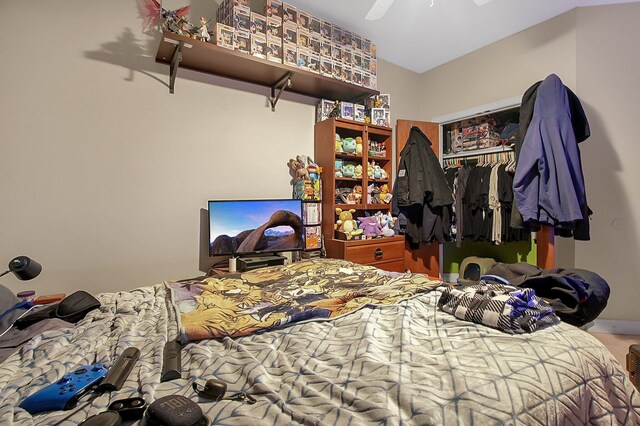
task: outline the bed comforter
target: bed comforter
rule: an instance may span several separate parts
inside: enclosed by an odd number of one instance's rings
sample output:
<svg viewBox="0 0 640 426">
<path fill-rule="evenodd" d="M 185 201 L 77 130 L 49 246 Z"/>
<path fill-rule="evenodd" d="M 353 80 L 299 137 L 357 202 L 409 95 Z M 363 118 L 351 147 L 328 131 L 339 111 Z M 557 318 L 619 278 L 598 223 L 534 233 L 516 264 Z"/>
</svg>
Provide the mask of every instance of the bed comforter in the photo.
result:
<svg viewBox="0 0 640 426">
<path fill-rule="evenodd" d="M 307 322 L 238 338 L 227 337 L 187 344 L 183 350 L 182 379 L 159 383 L 164 343 L 178 334 L 176 317 L 165 286 L 160 284 L 127 292 L 99 294 L 102 307 L 88 314 L 75 328 L 44 332 L 0 365 L 0 424 L 54 424 L 67 417 L 61 424 L 75 425 L 90 415 L 104 411 L 111 400 L 142 395 L 149 403 L 164 395 L 181 394 L 195 400 L 216 425 L 257 425 L 294 424 L 317 425 L 404 424 L 427 425 L 474 424 L 640 424 L 640 395 L 632 386 L 625 371 L 602 344 L 585 332 L 564 323 L 528 334 L 514 335 L 460 320 L 435 308 L 440 292 L 433 291 L 393 305 L 368 307 L 332 321 Z M 110 366 L 116 355 L 131 345 L 141 349 L 141 356 L 121 391 L 104 394 L 75 412 L 50 412 L 33 416 L 17 407 L 22 399 L 82 364 L 102 362 Z M 194 380 L 203 381 L 214 376 L 227 382 L 229 391 L 245 391 L 257 397 L 255 406 L 236 401 L 211 402 L 199 399 L 190 387 Z"/>
</svg>

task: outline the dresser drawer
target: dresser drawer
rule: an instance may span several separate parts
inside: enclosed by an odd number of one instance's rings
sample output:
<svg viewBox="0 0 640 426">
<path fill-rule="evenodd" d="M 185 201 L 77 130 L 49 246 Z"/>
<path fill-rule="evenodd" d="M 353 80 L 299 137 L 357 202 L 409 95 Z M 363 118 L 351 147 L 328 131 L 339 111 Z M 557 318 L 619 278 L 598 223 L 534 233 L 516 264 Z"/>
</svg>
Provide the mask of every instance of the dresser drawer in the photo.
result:
<svg viewBox="0 0 640 426">
<path fill-rule="evenodd" d="M 351 246 L 346 248 L 345 259 L 356 263 L 365 264 L 371 264 L 379 262 L 386 262 L 396 260 L 402 260 L 404 263 L 404 241 L 402 240 L 390 242 L 380 239 L 379 242 L 375 240 L 368 241 L 366 245 L 359 245 Z"/>
<path fill-rule="evenodd" d="M 377 262 L 368 264 L 368 266 L 372 266 L 384 270 L 394 272 L 406 272 L 405 262 L 404 259 L 385 262 Z"/>
</svg>

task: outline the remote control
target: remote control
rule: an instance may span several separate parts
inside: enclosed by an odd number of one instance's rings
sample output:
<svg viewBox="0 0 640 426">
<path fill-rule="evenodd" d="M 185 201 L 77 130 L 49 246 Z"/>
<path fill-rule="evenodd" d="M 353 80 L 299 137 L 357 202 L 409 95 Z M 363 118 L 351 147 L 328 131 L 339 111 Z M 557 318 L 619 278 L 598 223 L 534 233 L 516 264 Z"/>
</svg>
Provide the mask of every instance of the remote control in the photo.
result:
<svg viewBox="0 0 640 426">
<path fill-rule="evenodd" d="M 101 363 L 90 365 L 85 365 L 81 366 L 71 373 L 65 375 L 58 381 L 47 386 L 26 398 L 19 406 L 32 414 L 48 411 L 57 410 L 69 410 L 74 408 L 81 397 L 88 392 L 103 379 L 107 372 Z"/>
<path fill-rule="evenodd" d="M 98 391 L 113 391 L 120 390 L 138 359 L 140 354 L 140 350 L 134 347 L 129 347 L 120 355 L 98 387 Z"/>
<path fill-rule="evenodd" d="M 180 378 L 181 376 L 181 345 L 175 340 L 173 341 L 169 341 L 165 344 L 163 356 L 163 362 L 160 382 L 164 382 Z"/>
</svg>

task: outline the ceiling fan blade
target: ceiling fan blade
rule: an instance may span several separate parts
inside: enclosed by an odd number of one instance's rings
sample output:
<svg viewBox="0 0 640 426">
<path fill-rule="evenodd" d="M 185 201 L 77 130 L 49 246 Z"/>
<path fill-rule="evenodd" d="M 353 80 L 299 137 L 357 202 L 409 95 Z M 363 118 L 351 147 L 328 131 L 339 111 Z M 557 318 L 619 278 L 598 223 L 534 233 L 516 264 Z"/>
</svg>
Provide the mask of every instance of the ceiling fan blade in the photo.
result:
<svg viewBox="0 0 640 426">
<path fill-rule="evenodd" d="M 481 6 L 486 4 L 492 1 L 493 0 L 473 0 L 477 6 Z"/>
<path fill-rule="evenodd" d="M 381 18 L 385 15 L 392 4 L 393 4 L 394 0 L 377 0 L 373 5 L 367 14 L 365 19 L 371 21 L 382 19 Z"/>
</svg>

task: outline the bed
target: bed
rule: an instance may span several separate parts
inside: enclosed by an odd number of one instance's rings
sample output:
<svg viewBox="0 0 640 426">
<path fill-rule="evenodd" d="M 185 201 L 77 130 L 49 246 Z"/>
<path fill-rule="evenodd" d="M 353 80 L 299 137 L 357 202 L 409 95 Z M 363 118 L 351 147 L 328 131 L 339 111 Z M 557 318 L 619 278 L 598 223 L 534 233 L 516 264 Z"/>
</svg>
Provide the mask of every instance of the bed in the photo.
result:
<svg viewBox="0 0 640 426">
<path fill-rule="evenodd" d="M 512 335 L 488 327 L 462 321 L 435 308 L 442 291 L 418 274 L 391 274 L 366 266 L 330 259 L 312 261 L 314 268 L 337 269 L 357 277 L 374 275 L 376 280 L 419 280 L 427 283 L 424 289 L 387 305 L 367 305 L 322 321 L 302 321 L 290 324 L 272 324 L 265 330 L 240 336 L 191 341 L 182 348 L 182 378 L 160 384 L 164 343 L 186 332 L 171 284 L 165 283 L 124 292 L 96 294 L 102 304 L 73 328 L 48 331 L 36 337 L 0 365 L 0 424 L 77 424 L 89 416 L 104 411 L 112 400 L 142 395 L 148 403 L 166 395 L 181 394 L 197 402 L 215 425 L 272 425 L 288 424 L 323 425 L 414 424 L 418 425 L 481 424 L 640 424 L 640 397 L 621 366 L 601 343 L 584 331 L 562 323 L 526 334 Z M 28 395 L 80 365 L 102 362 L 109 366 L 117 355 L 130 346 L 137 346 L 142 354 L 122 389 L 99 396 L 74 412 L 48 412 L 33 416 L 16 406 Z M 214 403 L 197 397 L 191 383 L 214 377 L 226 381 L 229 391 L 250 393 L 258 401 L 253 405 L 227 400 Z M 293 266 L 280 266 L 263 270 L 278 273 Z M 298 262 L 296 275 L 307 273 Z"/>
</svg>

